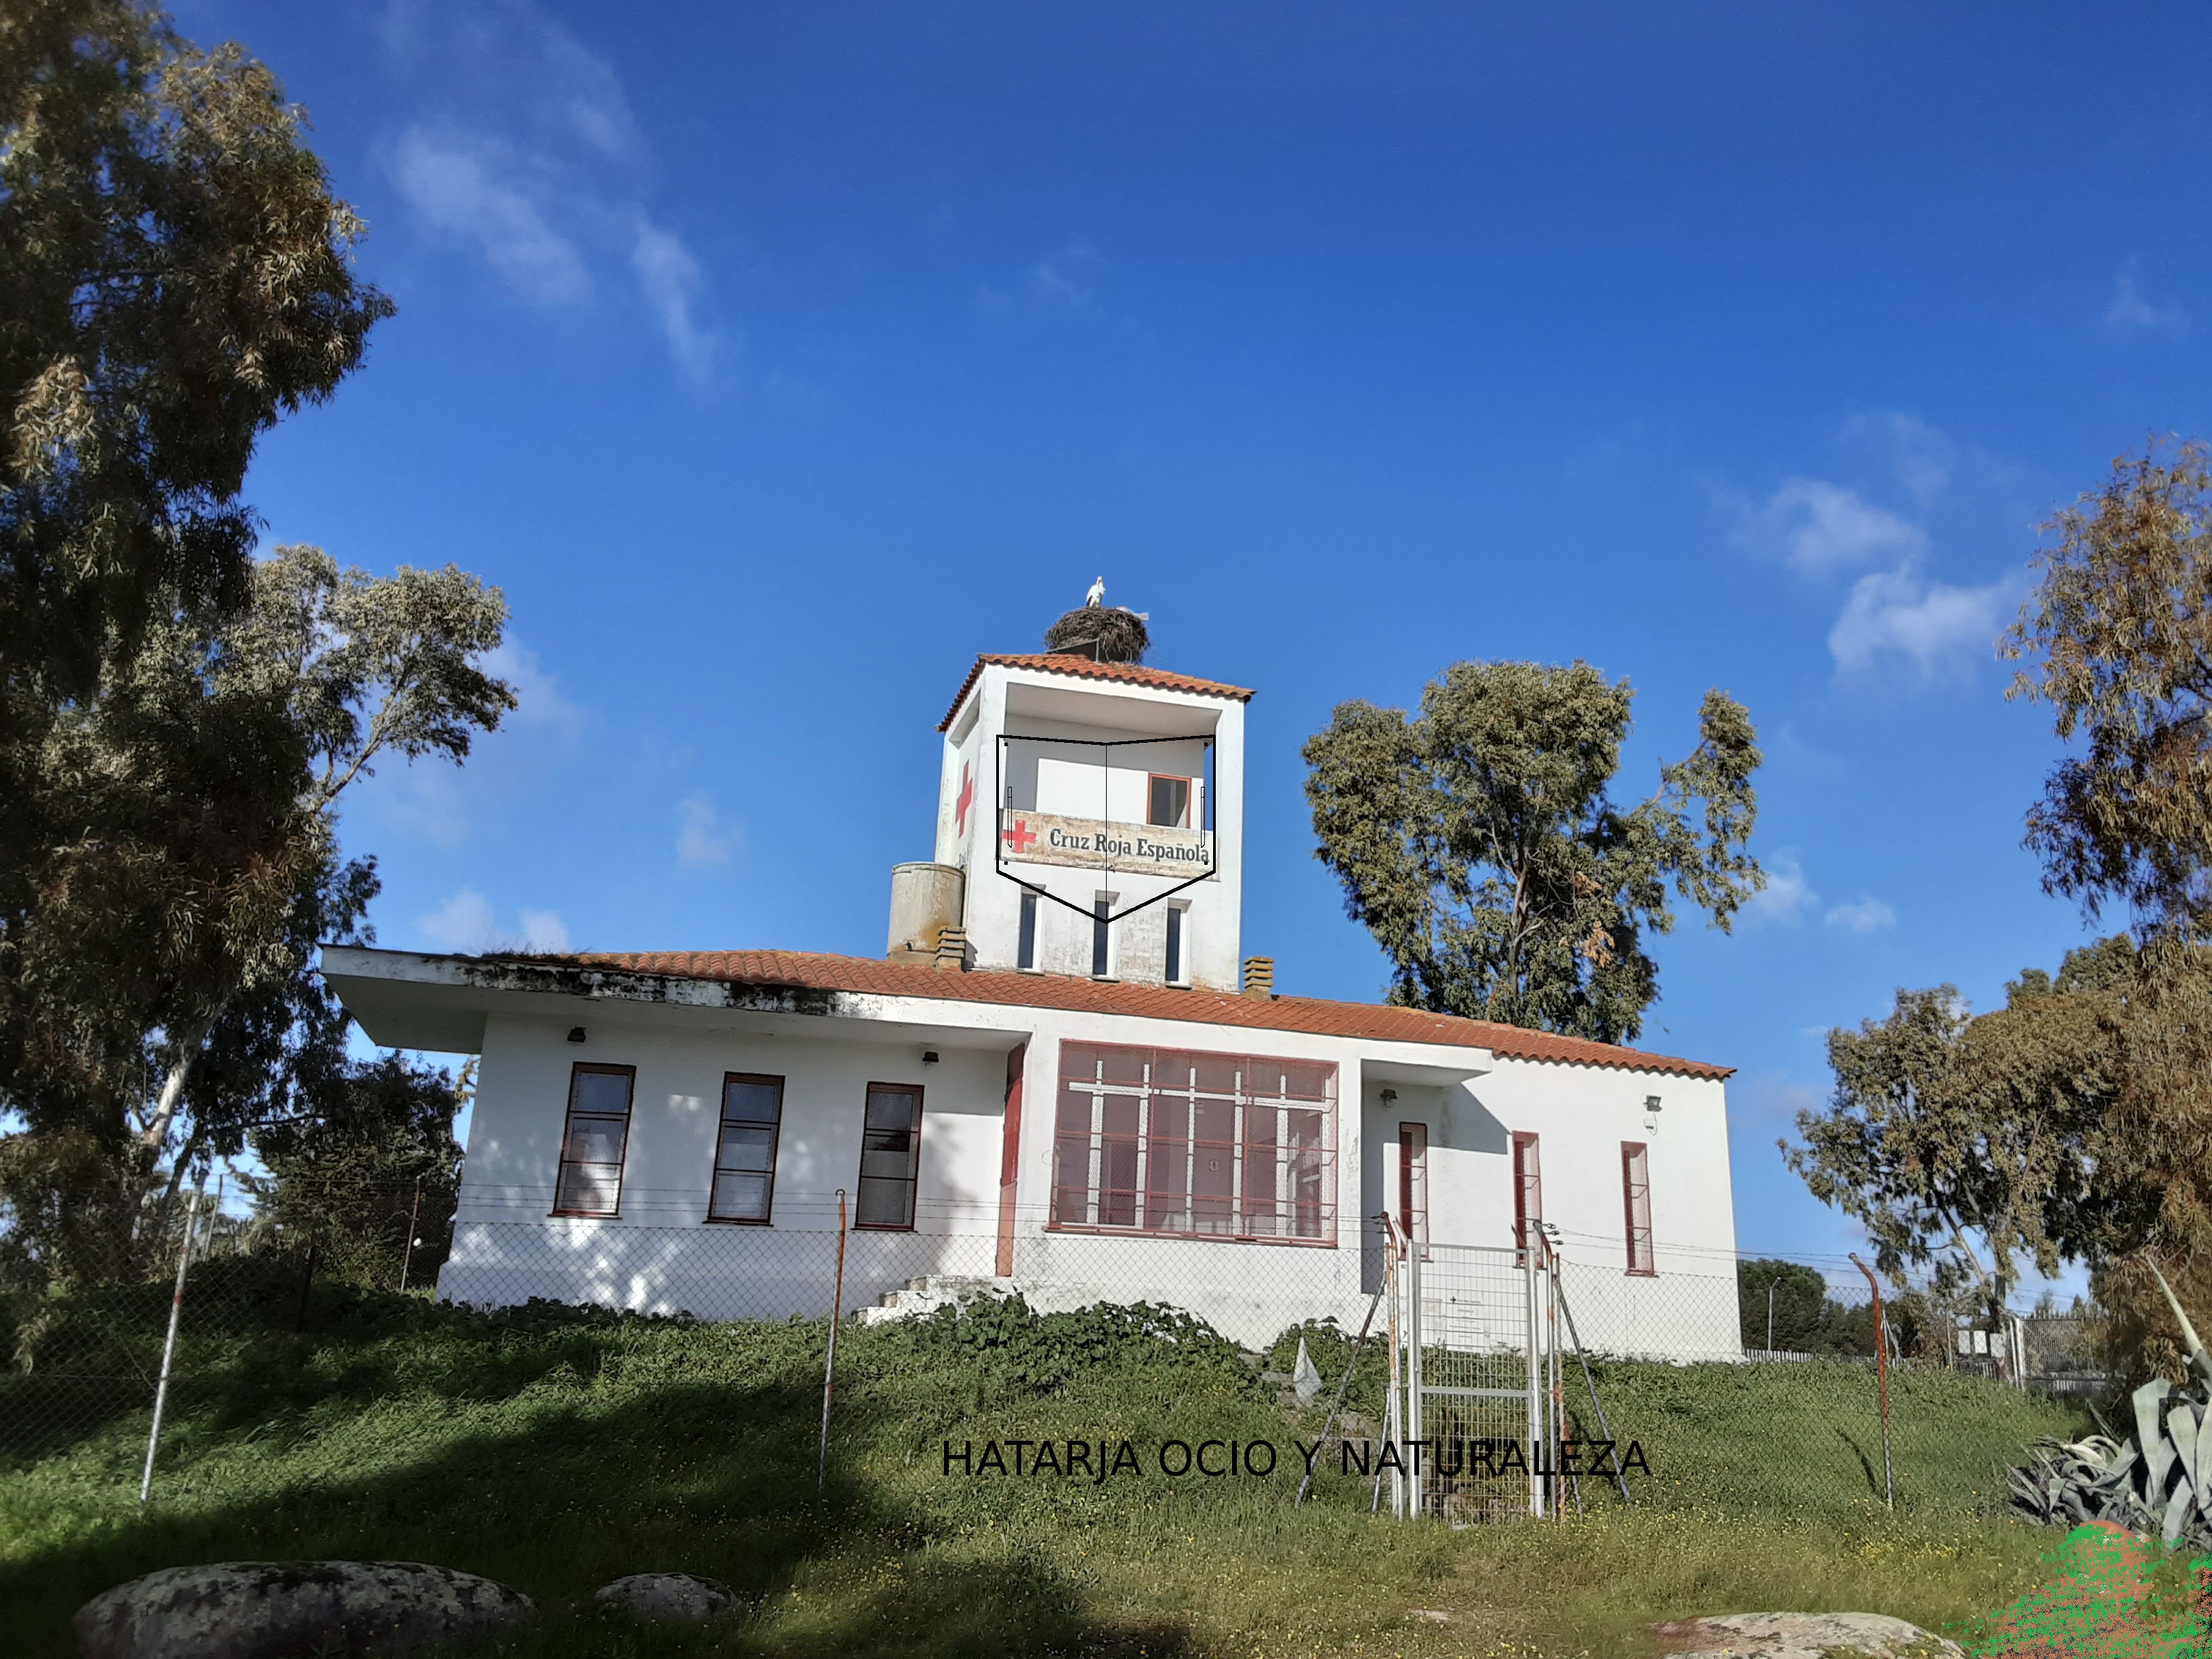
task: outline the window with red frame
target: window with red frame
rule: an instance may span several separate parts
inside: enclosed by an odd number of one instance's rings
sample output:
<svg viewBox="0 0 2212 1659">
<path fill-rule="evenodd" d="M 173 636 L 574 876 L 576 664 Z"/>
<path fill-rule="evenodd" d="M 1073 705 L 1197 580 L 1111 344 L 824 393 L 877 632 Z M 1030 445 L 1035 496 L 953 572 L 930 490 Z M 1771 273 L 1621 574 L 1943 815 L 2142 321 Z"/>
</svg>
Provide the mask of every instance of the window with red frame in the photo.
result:
<svg viewBox="0 0 2212 1659">
<path fill-rule="evenodd" d="M 1514 1187 L 1514 1242 L 1516 1249 L 1527 1249 L 1531 1237 L 1531 1229 L 1543 1220 L 1539 1138 L 1535 1133 L 1515 1132 L 1511 1138 L 1512 1167 Z"/>
<path fill-rule="evenodd" d="M 1334 1242 L 1336 1067 L 1317 1061 L 1066 1042 L 1061 1045 L 1052 1214 L 1054 1227 L 1299 1242 Z"/>
<path fill-rule="evenodd" d="M 556 1188 L 555 1214 L 611 1217 L 617 1212 L 634 1089 L 635 1067 L 582 1063 L 574 1064 Z"/>
<path fill-rule="evenodd" d="M 1651 1218 L 1647 1146 L 1644 1143 L 1623 1142 L 1621 1147 L 1626 1237 L 1627 1273 L 1648 1276 L 1656 1273 Z"/>
<path fill-rule="evenodd" d="M 1188 828 L 1192 781 L 1188 777 L 1149 774 L 1147 824 L 1159 827 Z"/>
<path fill-rule="evenodd" d="M 1425 1245 L 1428 1241 L 1427 1126 L 1418 1122 L 1401 1122 L 1399 1130 L 1399 1222 L 1403 1237 L 1411 1243 Z"/>
</svg>

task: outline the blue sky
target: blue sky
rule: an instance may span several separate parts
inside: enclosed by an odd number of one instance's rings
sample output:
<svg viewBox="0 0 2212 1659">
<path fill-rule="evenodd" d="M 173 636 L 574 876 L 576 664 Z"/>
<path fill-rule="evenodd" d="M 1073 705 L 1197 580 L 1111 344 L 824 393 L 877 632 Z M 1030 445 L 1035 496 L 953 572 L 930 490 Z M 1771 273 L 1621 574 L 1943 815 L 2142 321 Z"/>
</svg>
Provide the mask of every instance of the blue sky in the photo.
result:
<svg viewBox="0 0 2212 1659">
<path fill-rule="evenodd" d="M 1343 698 L 1404 703 L 1456 659 L 1587 659 L 1638 687 L 1638 726 L 1620 788 L 1632 799 L 1689 747 L 1708 685 L 1745 701 L 1766 743 L 1757 848 L 1777 880 L 1733 937 L 1686 920 L 1668 941 L 1645 1045 L 1731 1064 L 1740 1236 L 1745 1248 L 1833 1254 L 1852 1236 L 1782 1168 L 1772 1141 L 1826 1087 L 1821 1032 L 1885 1009 L 1894 988 L 1953 981 L 1978 1006 L 2089 934 L 2019 847 L 2021 817 L 2057 752 L 2045 710 L 2008 701 L 1990 643 L 2025 593 L 2038 522 L 2152 431 L 2206 432 L 2212 119 L 2202 94 L 2212 14 L 2183 4 L 1787 7 L 987 3 L 300 5 L 191 0 L 177 16 L 195 40 L 241 40 L 308 108 L 336 183 L 371 225 L 361 264 L 399 303 L 355 380 L 268 441 L 248 486 L 273 543 L 310 540 L 370 569 L 453 561 L 505 588 L 523 710 L 462 769 L 389 768 L 347 805 L 346 842 L 382 863 L 381 943 L 470 950 L 495 939 L 605 949 L 763 945 L 879 953 L 890 863 L 928 854 L 939 718 L 975 652 L 1027 649 L 1093 578 L 1152 619 L 1156 664 L 1254 687 L 1245 940 L 1292 993 L 1370 998 L 1384 972 L 1311 853 L 1297 749 Z"/>
</svg>

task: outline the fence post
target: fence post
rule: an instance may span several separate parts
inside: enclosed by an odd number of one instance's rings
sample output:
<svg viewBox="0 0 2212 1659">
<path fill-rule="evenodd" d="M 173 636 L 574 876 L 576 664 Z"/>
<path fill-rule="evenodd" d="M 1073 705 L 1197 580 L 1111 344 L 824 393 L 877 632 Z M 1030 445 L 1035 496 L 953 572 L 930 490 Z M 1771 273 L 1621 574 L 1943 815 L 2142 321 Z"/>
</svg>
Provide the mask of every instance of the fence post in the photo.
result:
<svg viewBox="0 0 2212 1659">
<path fill-rule="evenodd" d="M 842 1286 L 847 1226 L 846 1191 L 837 1188 L 839 1219 L 835 1283 L 827 1344 L 823 1395 L 817 1461 L 817 1495 L 821 1494 L 826 1485 L 826 1464 L 834 1378 L 835 1352 L 842 1312 Z"/>
<path fill-rule="evenodd" d="M 1872 1293 L 1884 1460 L 1886 1507 L 1893 1515 L 1894 1504 L 1893 1476 L 1887 1385 L 1888 1356 L 1886 1323 L 1879 1285 L 1873 1272 L 1852 1252 L 1849 1257 L 1865 1276 Z"/>
<path fill-rule="evenodd" d="M 1524 1221 L 1520 1243 L 1523 1279 L 1524 1339 L 1523 1353 L 1528 1459 L 1529 1512 L 1539 1517 L 1546 1513 L 1544 1490 L 1537 1472 L 1543 1435 L 1540 1354 L 1539 1318 L 1535 1275 L 1537 1243 L 1533 1223 Z"/>
<path fill-rule="evenodd" d="M 1426 1483 L 1418 1468 L 1424 1436 L 1423 1295 L 1419 1243 L 1409 1231 L 1407 1239 L 1407 1401 L 1402 1451 L 1408 1458 L 1407 1478 L 1408 1488 L 1407 1514 L 1425 1512 Z"/>
<path fill-rule="evenodd" d="M 416 1228 L 419 1219 L 422 1178 L 419 1175 L 415 1179 L 413 1200 L 407 1228 L 398 1290 L 404 1294 L 407 1288 L 411 1264 L 411 1254 L 416 1243 Z"/>
<path fill-rule="evenodd" d="M 192 1250 L 193 1235 L 204 1192 L 204 1176 L 187 1209 L 159 1374 L 139 1497 L 142 1505 L 148 1501 L 166 1405 L 188 1267 Z"/>
</svg>

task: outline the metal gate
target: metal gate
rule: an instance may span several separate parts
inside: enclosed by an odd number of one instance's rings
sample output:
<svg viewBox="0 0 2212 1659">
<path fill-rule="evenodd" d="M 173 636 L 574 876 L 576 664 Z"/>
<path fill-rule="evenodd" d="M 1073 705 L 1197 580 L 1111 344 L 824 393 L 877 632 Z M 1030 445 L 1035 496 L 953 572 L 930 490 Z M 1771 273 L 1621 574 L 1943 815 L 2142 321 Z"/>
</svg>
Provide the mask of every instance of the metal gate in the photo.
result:
<svg viewBox="0 0 2212 1659">
<path fill-rule="evenodd" d="M 1553 1471 L 1559 1468 L 1559 1384 L 1556 1286 L 1546 1251 L 1407 1240 L 1393 1227 L 1388 1261 L 1392 1321 L 1391 1431 L 1403 1468 L 1390 1470 L 1393 1513 L 1467 1521 L 1546 1513 L 1553 1506 Z"/>
</svg>

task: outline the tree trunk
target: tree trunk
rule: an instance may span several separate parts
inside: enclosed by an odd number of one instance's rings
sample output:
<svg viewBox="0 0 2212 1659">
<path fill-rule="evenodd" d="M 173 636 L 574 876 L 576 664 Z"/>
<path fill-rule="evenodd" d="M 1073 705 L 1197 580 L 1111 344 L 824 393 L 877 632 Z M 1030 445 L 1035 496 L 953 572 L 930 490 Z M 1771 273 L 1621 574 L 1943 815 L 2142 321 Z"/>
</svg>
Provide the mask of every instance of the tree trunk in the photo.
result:
<svg viewBox="0 0 2212 1659">
<path fill-rule="evenodd" d="M 164 1079 L 153 1115 L 141 1133 L 142 1145 L 157 1157 L 177 1114 L 191 1066 L 215 1020 L 212 1013 L 188 1024 L 179 1034 L 176 1054 Z"/>
</svg>

